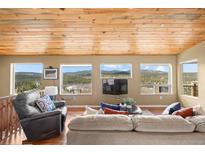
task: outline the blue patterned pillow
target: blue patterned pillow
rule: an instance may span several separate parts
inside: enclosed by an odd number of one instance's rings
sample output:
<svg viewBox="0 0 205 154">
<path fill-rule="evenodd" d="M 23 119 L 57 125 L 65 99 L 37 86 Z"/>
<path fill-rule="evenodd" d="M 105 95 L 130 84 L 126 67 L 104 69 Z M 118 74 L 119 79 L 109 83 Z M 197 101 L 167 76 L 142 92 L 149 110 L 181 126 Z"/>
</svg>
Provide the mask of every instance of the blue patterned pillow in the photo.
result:
<svg viewBox="0 0 205 154">
<path fill-rule="evenodd" d="M 36 102 L 36 104 L 42 112 L 47 112 L 52 111 L 56 108 L 53 102 L 48 95 L 43 96 L 45 97 L 39 98 Z"/>
</svg>

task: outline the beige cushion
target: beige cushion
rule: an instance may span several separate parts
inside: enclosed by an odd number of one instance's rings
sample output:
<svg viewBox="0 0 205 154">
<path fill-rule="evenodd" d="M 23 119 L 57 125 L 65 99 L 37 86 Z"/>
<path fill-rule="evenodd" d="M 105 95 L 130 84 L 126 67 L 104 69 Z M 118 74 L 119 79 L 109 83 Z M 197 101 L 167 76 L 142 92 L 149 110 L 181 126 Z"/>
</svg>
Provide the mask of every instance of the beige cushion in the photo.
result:
<svg viewBox="0 0 205 154">
<path fill-rule="evenodd" d="M 86 105 L 85 107 L 85 111 L 84 111 L 83 115 L 92 115 L 99 114 L 103 114 L 103 111 L 100 110 L 102 109 L 98 110 L 94 109 Z"/>
<path fill-rule="evenodd" d="M 199 116 L 187 117 L 186 119 L 196 125 L 195 131 L 200 132 L 205 132 L 205 115 L 197 115 Z"/>
<path fill-rule="evenodd" d="M 194 110 L 195 115 L 205 115 L 205 112 L 201 106 L 202 105 L 197 105 L 193 107 L 193 112 Z"/>
<path fill-rule="evenodd" d="M 180 116 L 172 115 L 158 115 L 156 116 L 144 115 L 133 116 L 132 118 L 134 125 L 134 127 L 136 131 L 145 132 L 193 132 L 195 127 L 195 125 L 187 120 L 186 120 Z"/>
<path fill-rule="evenodd" d="M 130 117 L 129 117 L 125 115 L 107 115 L 97 114 L 99 115 L 94 115 L 78 116 L 72 119 L 68 126 L 70 130 L 111 130 L 128 131 L 133 130 L 133 125 Z"/>
<path fill-rule="evenodd" d="M 83 115 L 90 115 L 94 114 L 94 115 L 98 113 L 98 110 L 92 108 L 86 105 L 85 108 L 85 113 L 84 111 Z"/>
</svg>

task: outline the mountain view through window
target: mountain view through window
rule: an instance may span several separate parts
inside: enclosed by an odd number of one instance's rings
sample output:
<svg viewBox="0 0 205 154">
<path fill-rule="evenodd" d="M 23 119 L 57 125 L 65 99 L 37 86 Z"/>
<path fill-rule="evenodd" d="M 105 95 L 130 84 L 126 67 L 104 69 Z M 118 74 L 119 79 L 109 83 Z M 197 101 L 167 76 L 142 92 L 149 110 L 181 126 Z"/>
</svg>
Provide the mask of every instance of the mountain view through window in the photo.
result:
<svg viewBox="0 0 205 154">
<path fill-rule="evenodd" d="M 132 76 L 132 72 L 131 74 L 132 69 L 132 65 L 130 64 L 101 64 L 100 66 L 101 74 L 101 78 L 131 78 Z"/>
<path fill-rule="evenodd" d="M 170 65 L 168 64 L 158 64 L 160 65 L 154 64 L 141 64 L 140 66 L 140 70 L 141 76 L 140 74 L 141 90 L 141 94 L 155 94 L 170 93 L 171 91 L 171 72 Z"/>
<path fill-rule="evenodd" d="M 75 94 L 73 95 L 82 94 L 92 94 L 92 65 L 62 65 L 61 68 L 61 77 L 62 75 L 61 82 L 61 93 L 64 94 L 71 94 L 69 95 Z"/>
<path fill-rule="evenodd" d="M 183 94 L 185 95 L 196 96 L 197 98 L 198 94 L 198 79 L 197 75 L 198 69 L 197 71 L 198 67 L 198 66 L 197 62 L 193 62 L 189 63 L 183 63 L 182 66 L 182 71 L 183 87 Z"/>
<path fill-rule="evenodd" d="M 42 79 L 43 65 L 41 64 L 13 64 L 14 74 L 15 75 L 14 78 L 14 94 L 30 90 L 40 88 L 42 84 Z"/>
</svg>

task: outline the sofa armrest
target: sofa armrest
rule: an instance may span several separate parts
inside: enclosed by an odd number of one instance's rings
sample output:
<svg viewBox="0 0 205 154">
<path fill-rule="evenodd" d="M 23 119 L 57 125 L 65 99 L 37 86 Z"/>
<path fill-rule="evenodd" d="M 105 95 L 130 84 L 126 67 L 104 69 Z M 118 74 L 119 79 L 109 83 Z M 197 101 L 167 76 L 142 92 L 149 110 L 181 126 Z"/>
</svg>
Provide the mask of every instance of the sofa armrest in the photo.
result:
<svg viewBox="0 0 205 154">
<path fill-rule="evenodd" d="M 56 108 L 64 107 L 66 105 L 65 101 L 61 100 L 62 101 L 54 101 L 54 105 L 55 103 Z"/>
</svg>

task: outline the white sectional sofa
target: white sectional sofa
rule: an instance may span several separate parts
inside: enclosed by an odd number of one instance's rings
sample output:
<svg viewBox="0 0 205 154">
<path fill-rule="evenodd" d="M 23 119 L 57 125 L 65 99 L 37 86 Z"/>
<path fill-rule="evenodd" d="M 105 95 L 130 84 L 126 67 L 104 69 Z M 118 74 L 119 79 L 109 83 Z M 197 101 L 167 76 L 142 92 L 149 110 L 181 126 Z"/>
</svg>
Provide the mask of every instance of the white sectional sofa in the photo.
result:
<svg viewBox="0 0 205 154">
<path fill-rule="evenodd" d="M 104 144 L 110 145 L 123 144 L 127 145 L 132 144 L 195 144 L 205 144 L 205 116 L 198 116 L 192 117 L 185 119 L 179 116 L 171 115 L 138 115 L 134 116 L 120 115 L 102 115 L 98 114 L 96 115 L 92 115 L 78 116 L 72 119 L 68 126 L 69 130 L 67 134 L 67 144 L 82 145 L 86 145 L 90 144 L 95 145 L 95 144 L 99 145 Z"/>
</svg>

